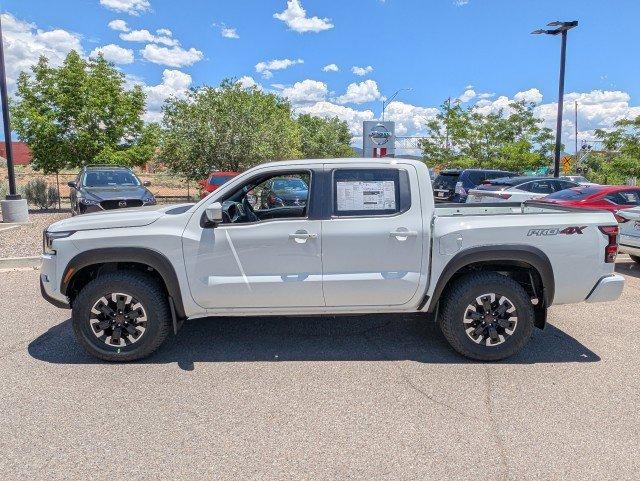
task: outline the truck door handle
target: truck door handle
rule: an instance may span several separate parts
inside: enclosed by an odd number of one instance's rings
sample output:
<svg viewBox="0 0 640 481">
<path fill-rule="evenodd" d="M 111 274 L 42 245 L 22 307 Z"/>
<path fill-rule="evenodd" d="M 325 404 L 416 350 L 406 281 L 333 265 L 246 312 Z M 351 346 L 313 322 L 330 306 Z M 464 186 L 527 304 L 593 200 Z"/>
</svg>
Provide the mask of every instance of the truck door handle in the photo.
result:
<svg viewBox="0 0 640 481">
<path fill-rule="evenodd" d="M 291 239 L 299 243 L 303 243 L 307 241 L 309 239 L 315 239 L 317 238 L 317 234 L 308 233 L 307 231 L 301 230 L 302 231 L 297 231 L 294 233 L 289 234 L 289 239 Z"/>
<path fill-rule="evenodd" d="M 409 237 L 417 237 L 419 232 L 415 231 L 403 230 L 397 230 L 389 233 L 389 237 L 394 237 L 399 240 L 403 240 Z"/>
</svg>

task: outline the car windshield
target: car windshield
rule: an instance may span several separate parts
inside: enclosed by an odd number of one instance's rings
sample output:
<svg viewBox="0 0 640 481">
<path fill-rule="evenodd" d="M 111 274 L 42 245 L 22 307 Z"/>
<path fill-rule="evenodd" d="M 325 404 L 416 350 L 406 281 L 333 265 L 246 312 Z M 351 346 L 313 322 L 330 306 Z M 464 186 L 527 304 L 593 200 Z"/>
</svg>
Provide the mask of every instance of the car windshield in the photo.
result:
<svg viewBox="0 0 640 481">
<path fill-rule="evenodd" d="M 599 192 L 602 189 L 598 187 L 573 187 L 575 188 L 566 189 L 552 194 L 546 197 L 547 199 L 564 200 L 582 200 L 590 196 Z"/>
<path fill-rule="evenodd" d="M 139 186 L 140 182 L 136 176 L 131 172 L 123 170 L 122 171 L 114 170 L 107 170 L 103 171 L 90 171 L 86 172 L 83 182 L 83 186 L 88 187 L 103 187 L 123 185 L 126 186 Z"/>
<path fill-rule="evenodd" d="M 209 179 L 209 184 L 213 186 L 220 186 L 222 185 L 234 177 L 233 175 L 214 175 Z"/>
<path fill-rule="evenodd" d="M 307 190 L 307 185 L 302 180 L 298 179 L 280 179 L 274 181 L 273 186 L 273 190 L 287 190 L 300 191 Z"/>
</svg>

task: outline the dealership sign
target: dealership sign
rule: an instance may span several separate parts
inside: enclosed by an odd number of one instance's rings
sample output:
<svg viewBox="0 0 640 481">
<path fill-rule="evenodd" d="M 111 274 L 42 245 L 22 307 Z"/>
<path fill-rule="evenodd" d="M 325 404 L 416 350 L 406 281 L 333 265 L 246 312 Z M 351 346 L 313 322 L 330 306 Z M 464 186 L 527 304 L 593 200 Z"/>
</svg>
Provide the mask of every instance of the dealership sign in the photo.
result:
<svg viewBox="0 0 640 481">
<path fill-rule="evenodd" d="M 385 121 L 373 120 L 373 121 L 363 121 L 363 157 L 385 157 L 389 156 L 393 157 L 395 154 L 395 123 L 392 121 Z"/>
<path fill-rule="evenodd" d="M 392 136 L 392 133 L 382 124 L 378 124 L 369 132 L 369 137 L 374 144 L 379 146 L 387 143 Z"/>
</svg>

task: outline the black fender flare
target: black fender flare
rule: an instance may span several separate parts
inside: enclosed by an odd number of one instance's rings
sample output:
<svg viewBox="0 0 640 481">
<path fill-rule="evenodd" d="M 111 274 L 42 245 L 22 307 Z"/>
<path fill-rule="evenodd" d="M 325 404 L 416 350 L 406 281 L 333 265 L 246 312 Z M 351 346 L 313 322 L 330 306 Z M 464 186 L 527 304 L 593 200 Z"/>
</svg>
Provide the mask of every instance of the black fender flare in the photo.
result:
<svg viewBox="0 0 640 481">
<path fill-rule="evenodd" d="M 469 265 L 480 262 L 504 261 L 511 262 L 519 262 L 530 265 L 537 270 L 541 278 L 543 286 L 543 306 L 547 307 L 552 304 L 555 292 L 555 280 L 551 263 L 547 255 L 537 247 L 522 245 L 500 245 L 498 246 L 482 246 L 470 248 L 457 253 L 446 265 L 438 280 L 427 311 L 433 312 L 445 288 L 453 276 L 461 269 Z"/>
<path fill-rule="evenodd" d="M 61 280 L 60 291 L 63 295 L 67 295 L 67 289 L 75 273 L 88 266 L 98 264 L 126 262 L 132 262 L 146 265 L 154 269 L 162 278 L 175 307 L 176 314 L 181 318 L 186 318 L 180 286 L 174 267 L 164 254 L 149 248 L 133 247 L 113 247 L 92 249 L 82 252 L 71 259 L 64 270 Z"/>
</svg>

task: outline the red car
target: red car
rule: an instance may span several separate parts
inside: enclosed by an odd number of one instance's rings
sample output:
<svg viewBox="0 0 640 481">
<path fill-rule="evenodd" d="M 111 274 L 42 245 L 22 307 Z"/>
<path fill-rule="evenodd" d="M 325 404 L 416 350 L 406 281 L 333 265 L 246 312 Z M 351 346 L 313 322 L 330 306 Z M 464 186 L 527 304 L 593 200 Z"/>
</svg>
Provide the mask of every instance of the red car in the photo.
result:
<svg viewBox="0 0 640 481">
<path fill-rule="evenodd" d="M 231 171 L 217 171 L 211 173 L 207 179 L 198 181 L 200 188 L 200 194 L 201 198 L 206 197 L 210 193 L 216 190 L 225 183 L 239 174 L 239 172 Z"/>
<path fill-rule="evenodd" d="M 581 185 L 554 193 L 539 200 L 541 202 L 546 202 L 580 208 L 599 209 L 610 211 L 614 214 L 619 223 L 626 220 L 617 215 L 617 211 L 634 207 L 640 205 L 640 187 L 633 186 L 587 185 Z"/>
</svg>

